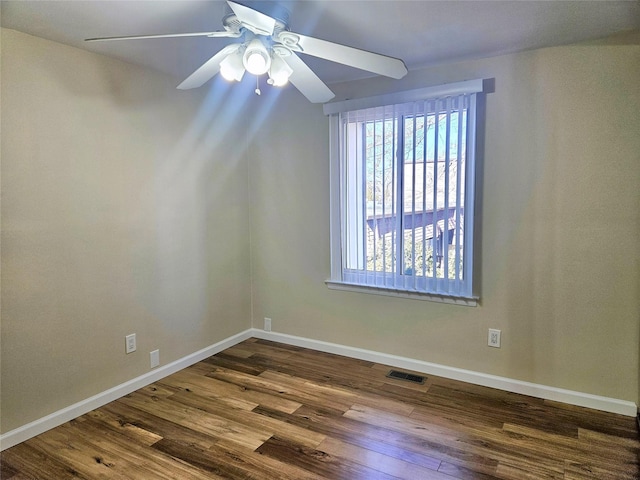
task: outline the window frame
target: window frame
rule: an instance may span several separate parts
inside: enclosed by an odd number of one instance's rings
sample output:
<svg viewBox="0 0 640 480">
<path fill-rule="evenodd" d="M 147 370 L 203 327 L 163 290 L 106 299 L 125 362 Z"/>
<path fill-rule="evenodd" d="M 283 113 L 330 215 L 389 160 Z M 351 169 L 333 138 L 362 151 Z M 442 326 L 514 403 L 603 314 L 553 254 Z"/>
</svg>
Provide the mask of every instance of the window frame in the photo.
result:
<svg viewBox="0 0 640 480">
<path fill-rule="evenodd" d="M 330 140 L 330 233 L 331 277 L 325 282 L 330 289 L 387 295 L 398 297 L 435 301 L 460 305 L 476 306 L 479 299 L 475 293 L 477 286 L 474 282 L 475 273 L 474 251 L 478 242 L 473 240 L 476 197 L 476 166 L 480 157 L 477 146 L 478 122 L 477 96 L 484 92 L 484 79 L 476 79 L 467 81 L 371 97 L 329 103 L 324 105 L 324 113 L 329 116 Z M 465 211 L 472 211 L 471 215 L 465 214 L 463 278 L 467 285 L 466 290 L 460 294 L 416 290 L 403 286 L 389 286 L 358 283 L 343 280 L 343 255 L 342 234 L 343 216 L 342 207 L 340 142 L 341 134 L 340 114 L 364 109 L 392 105 L 399 106 L 406 103 L 429 100 L 439 100 L 463 94 L 471 96 L 467 110 L 467 130 L 472 133 L 468 136 L 467 155 L 465 170 Z"/>
</svg>

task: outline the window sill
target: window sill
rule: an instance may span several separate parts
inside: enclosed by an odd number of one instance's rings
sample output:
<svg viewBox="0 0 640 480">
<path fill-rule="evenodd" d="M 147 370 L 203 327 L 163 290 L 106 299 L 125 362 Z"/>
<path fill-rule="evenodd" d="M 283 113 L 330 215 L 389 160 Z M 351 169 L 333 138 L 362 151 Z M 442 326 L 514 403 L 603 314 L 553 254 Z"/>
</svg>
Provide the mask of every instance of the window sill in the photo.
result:
<svg viewBox="0 0 640 480">
<path fill-rule="evenodd" d="M 479 297 L 458 297 L 428 293 L 401 290 L 371 286 L 365 286 L 357 284 L 341 282 L 332 280 L 326 280 L 325 283 L 329 289 L 342 291 L 346 291 L 389 296 L 393 297 L 436 302 L 473 307 L 478 306 L 479 302 Z"/>
</svg>

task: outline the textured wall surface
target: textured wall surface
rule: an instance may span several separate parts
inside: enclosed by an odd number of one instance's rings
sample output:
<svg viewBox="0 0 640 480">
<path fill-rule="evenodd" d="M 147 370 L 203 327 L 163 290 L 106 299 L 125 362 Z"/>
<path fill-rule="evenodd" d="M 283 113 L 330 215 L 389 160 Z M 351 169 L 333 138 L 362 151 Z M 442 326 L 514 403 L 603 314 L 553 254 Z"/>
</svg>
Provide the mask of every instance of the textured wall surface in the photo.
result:
<svg viewBox="0 0 640 480">
<path fill-rule="evenodd" d="M 400 82 L 379 78 L 333 86 L 337 99 L 354 98 L 477 78 L 495 79 L 495 91 L 486 95 L 486 126 L 483 173 L 479 180 L 481 240 L 478 250 L 480 305 L 475 308 L 349 292 L 328 290 L 323 282 L 330 277 L 328 123 L 320 107 L 310 104 L 295 93 L 287 97 L 252 143 L 251 193 L 254 326 L 261 328 L 263 316 L 272 318 L 274 331 L 348 345 L 575 391 L 638 402 L 640 306 L 640 115 L 640 48 L 637 35 L 589 44 L 560 47 L 449 65 L 413 72 Z M 502 349 L 487 347 L 487 328 L 502 329 Z"/>
<path fill-rule="evenodd" d="M 149 352 L 158 348 L 163 365 L 250 327 L 247 166 L 243 156 L 246 140 L 243 130 L 236 128 L 226 98 L 200 92 L 176 92 L 174 80 L 141 68 L 17 32 L 2 31 L 2 425 L 3 433 L 150 371 Z M 137 352 L 125 356 L 124 336 L 137 333 Z"/>
</svg>

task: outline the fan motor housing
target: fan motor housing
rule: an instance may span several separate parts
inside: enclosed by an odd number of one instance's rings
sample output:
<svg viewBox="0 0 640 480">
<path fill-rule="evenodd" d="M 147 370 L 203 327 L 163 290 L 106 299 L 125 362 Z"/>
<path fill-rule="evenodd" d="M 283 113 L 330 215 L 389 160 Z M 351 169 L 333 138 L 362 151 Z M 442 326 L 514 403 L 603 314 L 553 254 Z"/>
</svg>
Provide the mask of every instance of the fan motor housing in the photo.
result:
<svg viewBox="0 0 640 480">
<path fill-rule="evenodd" d="M 275 37 L 280 31 L 289 31 L 289 23 L 290 13 L 288 9 L 281 5 L 269 2 L 260 2 L 253 6 L 252 7 L 251 2 L 247 2 L 243 5 L 250 6 L 260 12 L 273 18 L 276 22 L 273 34 Z M 235 32 L 239 32 L 244 27 L 235 14 L 227 4 L 225 15 L 222 20 L 223 26 L 228 30 Z"/>
</svg>

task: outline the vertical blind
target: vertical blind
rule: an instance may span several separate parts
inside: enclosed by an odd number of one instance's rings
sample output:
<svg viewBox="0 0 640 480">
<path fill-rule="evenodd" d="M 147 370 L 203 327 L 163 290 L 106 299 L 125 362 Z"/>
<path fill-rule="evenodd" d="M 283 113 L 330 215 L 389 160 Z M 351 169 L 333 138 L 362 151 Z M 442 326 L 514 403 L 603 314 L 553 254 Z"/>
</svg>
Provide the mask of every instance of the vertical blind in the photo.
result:
<svg viewBox="0 0 640 480">
<path fill-rule="evenodd" d="M 333 113 L 332 143 L 334 152 L 339 158 L 337 175 L 339 198 L 339 257 L 332 264 L 340 266 L 339 281 L 350 284 L 413 292 L 420 292 L 457 297 L 472 297 L 473 235 L 473 212 L 475 165 L 475 134 L 476 92 L 472 91 L 383 106 L 375 106 Z"/>
</svg>

